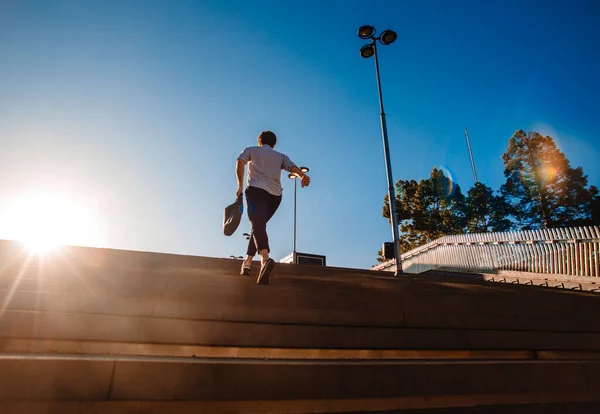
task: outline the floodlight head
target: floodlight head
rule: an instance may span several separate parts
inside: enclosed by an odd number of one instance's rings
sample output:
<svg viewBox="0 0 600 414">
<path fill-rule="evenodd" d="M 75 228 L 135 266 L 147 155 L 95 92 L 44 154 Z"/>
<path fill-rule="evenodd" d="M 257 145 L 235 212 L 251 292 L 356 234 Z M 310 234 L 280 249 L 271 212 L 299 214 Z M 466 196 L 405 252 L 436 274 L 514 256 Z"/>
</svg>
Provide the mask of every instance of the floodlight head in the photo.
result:
<svg viewBox="0 0 600 414">
<path fill-rule="evenodd" d="M 289 173 L 288 176 L 288 178 L 293 179 L 297 178 L 296 177 L 295 174 L 291 173 Z"/>
<path fill-rule="evenodd" d="M 358 30 L 358 34 L 359 38 L 364 39 L 372 38 L 375 33 L 375 29 L 373 26 L 367 25 L 362 25 Z"/>
<path fill-rule="evenodd" d="M 384 45 L 388 45 L 394 42 L 397 38 L 397 33 L 392 30 L 386 30 L 381 33 L 380 38 L 380 43 Z"/>
<path fill-rule="evenodd" d="M 307 167 L 303 167 L 305 166 L 301 167 L 300 166 L 300 170 L 305 173 L 308 172 L 309 172 L 309 168 Z"/>
<path fill-rule="evenodd" d="M 373 56 L 374 54 L 375 53 L 373 44 L 366 44 L 368 45 L 364 45 L 360 50 L 360 53 L 363 58 L 369 58 Z"/>
</svg>

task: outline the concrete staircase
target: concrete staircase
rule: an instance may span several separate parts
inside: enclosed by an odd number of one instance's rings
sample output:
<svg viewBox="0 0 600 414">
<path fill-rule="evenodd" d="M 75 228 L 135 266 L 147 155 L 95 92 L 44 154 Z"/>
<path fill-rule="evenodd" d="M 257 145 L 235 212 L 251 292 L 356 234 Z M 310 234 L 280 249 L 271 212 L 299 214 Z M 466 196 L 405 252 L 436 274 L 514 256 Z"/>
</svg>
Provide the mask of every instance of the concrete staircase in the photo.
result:
<svg viewBox="0 0 600 414">
<path fill-rule="evenodd" d="M 30 257 L 17 243 L 0 241 L 0 413 L 348 413 L 353 412 L 600 413 L 600 294 L 513 284 L 491 284 L 484 281 L 417 277 L 392 278 L 387 272 L 277 264 L 271 286 L 256 286 L 254 279 L 238 275 L 240 262 L 233 260 L 102 249 L 68 247 L 47 258 Z"/>
</svg>

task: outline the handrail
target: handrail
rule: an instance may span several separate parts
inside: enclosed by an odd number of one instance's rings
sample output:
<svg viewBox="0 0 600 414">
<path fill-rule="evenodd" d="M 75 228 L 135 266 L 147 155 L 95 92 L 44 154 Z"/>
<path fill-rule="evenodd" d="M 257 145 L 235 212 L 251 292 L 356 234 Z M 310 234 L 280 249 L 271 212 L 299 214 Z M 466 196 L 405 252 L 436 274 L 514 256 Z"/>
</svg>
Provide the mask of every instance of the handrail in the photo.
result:
<svg viewBox="0 0 600 414">
<path fill-rule="evenodd" d="M 560 228 L 506 232 L 499 232 L 451 235 L 445 236 L 405 253 L 401 256 L 404 270 L 410 273 L 419 273 L 441 267 L 449 267 L 490 270 L 512 270 L 528 272 L 600 277 L 600 228 L 596 226 Z M 394 262 L 389 261 L 373 267 L 373 270 L 393 270 Z"/>
</svg>

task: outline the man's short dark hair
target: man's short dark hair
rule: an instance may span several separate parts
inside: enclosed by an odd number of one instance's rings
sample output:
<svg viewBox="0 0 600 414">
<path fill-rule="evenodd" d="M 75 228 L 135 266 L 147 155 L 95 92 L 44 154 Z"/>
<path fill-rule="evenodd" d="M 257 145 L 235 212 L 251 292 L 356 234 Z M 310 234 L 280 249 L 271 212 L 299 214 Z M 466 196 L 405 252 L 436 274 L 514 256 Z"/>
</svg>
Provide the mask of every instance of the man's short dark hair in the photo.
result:
<svg viewBox="0 0 600 414">
<path fill-rule="evenodd" d="M 268 130 L 261 132 L 258 137 L 258 138 L 263 145 L 268 145 L 273 148 L 274 148 L 275 145 L 277 141 L 277 137 L 276 136 L 272 131 Z"/>
</svg>

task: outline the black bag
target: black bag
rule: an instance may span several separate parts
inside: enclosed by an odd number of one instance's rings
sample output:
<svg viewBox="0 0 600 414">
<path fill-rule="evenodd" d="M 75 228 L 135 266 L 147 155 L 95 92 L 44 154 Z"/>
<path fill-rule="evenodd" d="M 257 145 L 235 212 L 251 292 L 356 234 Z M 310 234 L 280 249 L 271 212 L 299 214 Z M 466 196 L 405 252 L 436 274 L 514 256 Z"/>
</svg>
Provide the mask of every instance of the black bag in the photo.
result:
<svg viewBox="0 0 600 414">
<path fill-rule="evenodd" d="M 234 203 L 228 206 L 224 209 L 223 226 L 223 231 L 226 236 L 230 236 L 234 234 L 240 224 L 243 213 L 243 195 L 240 195 Z"/>
</svg>

